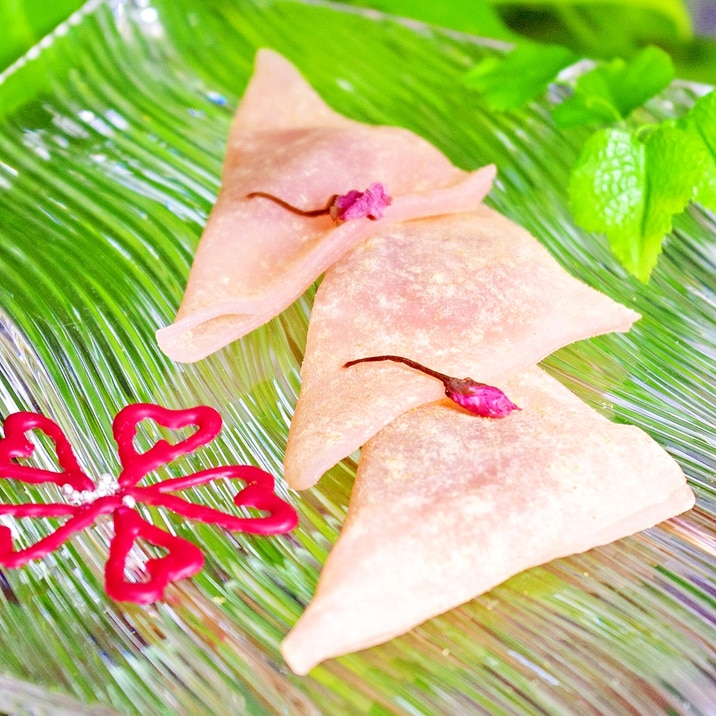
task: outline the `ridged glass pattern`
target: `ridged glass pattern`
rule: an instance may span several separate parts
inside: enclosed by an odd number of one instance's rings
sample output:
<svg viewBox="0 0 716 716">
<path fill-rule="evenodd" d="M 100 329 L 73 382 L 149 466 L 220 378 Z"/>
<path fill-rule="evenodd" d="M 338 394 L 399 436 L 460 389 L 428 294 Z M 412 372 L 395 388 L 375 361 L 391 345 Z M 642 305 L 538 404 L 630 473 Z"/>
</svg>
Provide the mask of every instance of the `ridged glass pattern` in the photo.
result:
<svg viewBox="0 0 716 716">
<path fill-rule="evenodd" d="M 568 171 L 584 135 L 578 130 L 556 133 L 544 102 L 518 114 L 490 115 L 460 83 L 460 74 L 495 48 L 476 39 L 320 2 L 280 0 L 118 0 L 89 4 L 2 76 L 0 102 L 0 412 L 36 409 L 62 425 L 89 475 L 118 471 L 110 420 L 127 402 L 150 401 L 177 408 L 203 403 L 220 409 L 226 428 L 212 445 L 163 471 L 168 474 L 235 462 L 255 463 L 276 475 L 280 491 L 301 513 L 300 527 L 288 537 L 234 535 L 154 510 L 155 522 L 202 545 L 208 561 L 199 576 L 170 587 L 165 601 L 149 607 L 113 603 L 104 594 L 103 574 L 112 524 L 103 520 L 42 561 L 0 573 L 0 712 L 91 714 L 498 714 L 715 714 L 716 710 L 716 404 L 713 374 L 716 355 L 716 221 L 697 207 L 678 218 L 654 278 L 647 287 L 624 275 L 602 240 L 574 227 L 565 197 Z M 196 365 L 175 365 L 158 351 L 153 332 L 174 319 L 198 239 L 217 193 L 228 126 L 250 74 L 256 48 L 271 46 L 290 58 L 334 108 L 361 121 L 405 126 L 430 140 L 465 170 L 494 161 L 500 173 L 489 203 L 531 230 L 571 273 L 644 314 L 630 334 L 606 336 L 567 347 L 545 361 L 548 369 L 586 400 L 614 418 L 643 427 L 681 463 L 698 497 L 694 511 L 634 537 L 529 571 L 387 644 L 325 663 L 303 679 L 290 674 L 280 658 L 278 645 L 311 597 L 322 562 L 341 528 L 355 470 L 353 459 L 336 466 L 313 490 L 291 494 L 281 482 L 281 461 L 296 393 L 313 289 L 272 322 Z M 676 85 L 648 110 L 663 117 L 691 104 L 700 88 Z M 192 497 L 218 508 L 230 506 L 231 488 L 216 483 Z M 51 521 L 23 520 L 19 537 L 34 541 L 52 529 Z M 20 501 L 23 491 L 3 480 L 0 500 Z M 48 450 L 39 447 L 39 463 L 52 466 Z"/>
</svg>

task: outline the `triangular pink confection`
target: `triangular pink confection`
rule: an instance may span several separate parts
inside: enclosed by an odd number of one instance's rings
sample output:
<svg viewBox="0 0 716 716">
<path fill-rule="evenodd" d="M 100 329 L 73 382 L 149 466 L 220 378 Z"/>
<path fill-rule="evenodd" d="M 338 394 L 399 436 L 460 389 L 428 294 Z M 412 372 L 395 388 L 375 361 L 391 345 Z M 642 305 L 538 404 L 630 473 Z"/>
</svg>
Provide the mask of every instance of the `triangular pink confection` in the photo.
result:
<svg viewBox="0 0 716 716">
<path fill-rule="evenodd" d="M 284 464 L 286 481 L 296 490 L 312 486 L 325 471 L 360 447 L 382 427 L 408 409 L 444 396 L 442 383 L 397 363 L 365 363 L 346 369 L 341 366 L 351 359 L 394 353 L 455 377 L 468 377 L 493 385 L 536 363 L 559 348 L 574 341 L 610 331 L 627 331 L 639 315 L 571 277 L 528 232 L 484 205 L 473 212 L 385 226 L 363 242 L 327 272 L 314 301 L 301 375 L 302 386 L 290 429 Z"/>
<path fill-rule="evenodd" d="M 495 171 L 494 165 L 469 174 L 454 167 L 439 150 L 409 131 L 397 127 L 371 126 L 347 119 L 330 109 L 287 60 L 270 50 L 261 50 L 256 57 L 256 70 L 232 124 L 220 192 L 199 245 L 175 323 L 156 332 L 160 347 L 170 358 L 185 362 L 197 361 L 273 318 L 295 300 L 342 254 L 383 223 L 470 209 L 478 205 L 490 188 Z M 309 218 L 296 215 L 264 198 L 246 199 L 247 194 L 258 191 L 270 193 L 295 206 L 308 210 L 323 208 L 332 195 L 364 190 L 373 182 L 383 183 L 393 200 L 382 220 L 356 219 L 337 225 L 327 216 Z"/>
<path fill-rule="evenodd" d="M 306 673 L 322 660 L 382 643 L 488 590 L 525 569 L 620 539 L 689 509 L 695 500 L 677 463 L 645 433 L 635 427 L 611 423 L 542 371 L 532 368 L 500 386 L 523 408 L 498 421 L 476 417 L 442 400 L 405 413 L 376 435 L 363 449 L 345 525 L 324 566 L 314 598 L 281 647 L 287 663 L 298 674 Z"/>
</svg>

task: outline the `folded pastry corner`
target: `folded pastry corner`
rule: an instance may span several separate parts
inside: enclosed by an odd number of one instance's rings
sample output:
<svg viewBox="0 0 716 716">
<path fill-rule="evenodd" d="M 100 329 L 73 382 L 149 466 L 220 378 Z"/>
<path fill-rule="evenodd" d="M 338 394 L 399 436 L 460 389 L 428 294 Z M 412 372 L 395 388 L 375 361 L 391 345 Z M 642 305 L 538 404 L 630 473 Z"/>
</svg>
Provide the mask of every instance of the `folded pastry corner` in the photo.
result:
<svg viewBox="0 0 716 716">
<path fill-rule="evenodd" d="M 678 464 L 648 435 L 636 427 L 611 423 L 544 372 L 534 367 L 505 382 L 504 389 L 523 408 L 500 420 L 480 419 L 442 401 L 424 405 L 402 414 L 370 440 L 363 450 L 345 525 L 325 564 L 313 600 L 281 646 L 285 660 L 295 673 L 304 674 L 323 660 L 382 643 L 485 592 L 523 570 L 631 535 L 691 508 L 695 499 Z"/>
<path fill-rule="evenodd" d="M 324 472 L 357 449 L 386 424 L 406 410 L 440 398 L 444 391 L 438 382 L 401 365 L 385 363 L 361 364 L 345 370 L 345 362 L 373 355 L 392 354 L 410 358 L 445 374 L 495 384 L 538 362 L 565 344 L 611 331 L 627 331 L 640 315 L 570 276 L 533 235 L 484 204 L 473 211 L 382 226 L 340 260 L 326 274 L 314 300 L 301 376 L 302 384 L 287 443 L 284 464 L 286 481 L 296 490 L 313 486 Z"/>
<path fill-rule="evenodd" d="M 469 173 L 456 168 L 436 147 L 404 128 L 369 125 L 348 119 L 331 109 L 285 58 L 267 49 L 257 54 L 255 70 L 231 126 L 220 191 L 196 251 L 183 299 L 174 322 L 156 333 L 159 346 L 171 359 L 183 362 L 197 361 L 270 320 L 296 300 L 333 262 L 382 224 L 476 207 L 491 188 L 496 168 L 491 165 Z M 392 201 L 378 221 L 368 216 L 337 224 L 327 215 L 299 216 L 266 195 L 308 212 L 323 208 L 333 196 L 363 190 L 375 183 L 383 184 Z"/>
</svg>

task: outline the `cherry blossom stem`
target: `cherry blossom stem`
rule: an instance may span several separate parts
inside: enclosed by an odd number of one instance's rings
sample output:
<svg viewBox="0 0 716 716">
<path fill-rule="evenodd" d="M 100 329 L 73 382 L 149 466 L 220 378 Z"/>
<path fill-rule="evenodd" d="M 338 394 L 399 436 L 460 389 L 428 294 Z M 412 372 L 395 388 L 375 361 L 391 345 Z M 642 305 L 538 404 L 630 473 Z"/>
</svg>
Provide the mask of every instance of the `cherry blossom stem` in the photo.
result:
<svg viewBox="0 0 716 716">
<path fill-rule="evenodd" d="M 447 397 L 474 415 L 490 418 L 501 418 L 505 417 L 515 410 L 521 410 L 505 394 L 501 389 L 476 381 L 471 378 L 455 378 L 428 368 L 410 359 L 394 355 L 380 355 L 353 360 L 344 364 L 344 369 L 361 362 L 392 361 L 404 364 L 439 380 L 443 383 Z"/>
<path fill-rule="evenodd" d="M 345 363 L 343 367 L 347 368 L 356 364 L 366 362 L 391 361 L 401 363 L 437 379 L 447 386 L 449 382 L 454 379 L 449 376 L 431 369 L 415 361 L 401 356 L 393 355 L 380 355 L 352 360 Z"/>
<path fill-rule="evenodd" d="M 308 210 L 304 210 L 288 203 L 282 199 L 271 194 L 259 191 L 255 191 L 246 195 L 247 199 L 258 197 L 264 198 L 274 202 L 283 208 L 297 215 L 309 217 L 314 217 L 324 215 L 329 215 L 332 206 L 337 196 L 335 194 L 330 197 L 325 207 L 320 209 Z"/>
</svg>

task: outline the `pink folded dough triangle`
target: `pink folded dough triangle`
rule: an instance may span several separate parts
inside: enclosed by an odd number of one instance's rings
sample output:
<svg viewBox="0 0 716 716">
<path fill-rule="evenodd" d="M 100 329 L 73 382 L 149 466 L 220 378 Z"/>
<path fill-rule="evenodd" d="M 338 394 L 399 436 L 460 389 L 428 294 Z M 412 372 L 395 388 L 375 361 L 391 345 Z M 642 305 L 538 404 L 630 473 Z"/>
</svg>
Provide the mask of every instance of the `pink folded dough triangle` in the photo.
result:
<svg viewBox="0 0 716 716">
<path fill-rule="evenodd" d="M 273 318 L 302 294 L 336 259 L 382 224 L 470 209 L 478 205 L 490 188 L 496 170 L 492 165 L 470 173 L 455 168 L 439 150 L 409 131 L 398 127 L 372 126 L 347 119 L 330 109 L 287 60 L 270 50 L 260 50 L 256 59 L 256 68 L 231 127 L 220 192 L 196 252 L 183 299 L 174 323 L 157 331 L 158 346 L 172 359 L 184 362 L 197 361 Z M 245 199 L 248 192 L 267 192 L 306 210 L 323 208 L 332 195 L 365 190 L 373 181 L 384 184 L 393 201 L 379 221 L 363 218 L 336 225 L 329 217 L 300 217 L 263 198 Z"/>
<path fill-rule="evenodd" d="M 314 598 L 282 645 L 283 656 L 292 670 L 303 675 L 322 660 L 382 643 L 445 611 L 476 597 L 523 570 L 633 534 L 691 508 L 695 499 L 677 463 L 645 433 L 635 427 L 611 423 L 546 374 L 535 367 L 506 382 L 503 387 L 523 409 L 499 420 L 478 418 L 443 400 L 406 412 L 381 431 L 363 448 L 345 525 L 324 566 Z"/>
<path fill-rule="evenodd" d="M 628 330 L 639 315 L 569 276 L 530 233 L 483 205 L 473 212 L 384 226 L 349 253 L 327 273 L 315 297 L 301 373 L 302 384 L 287 443 L 284 466 L 286 480 L 293 489 L 305 489 L 315 484 L 322 474 L 351 453 L 402 412 L 445 395 L 442 383 L 397 363 L 367 363 L 344 369 L 345 362 L 367 356 L 397 354 L 449 375 L 495 384 L 534 364 L 566 344 L 601 333 Z"/>
</svg>

